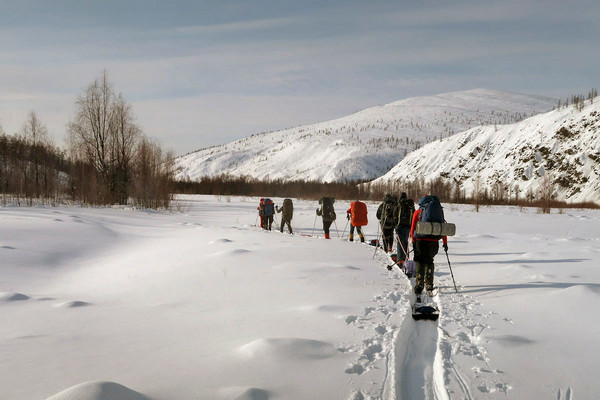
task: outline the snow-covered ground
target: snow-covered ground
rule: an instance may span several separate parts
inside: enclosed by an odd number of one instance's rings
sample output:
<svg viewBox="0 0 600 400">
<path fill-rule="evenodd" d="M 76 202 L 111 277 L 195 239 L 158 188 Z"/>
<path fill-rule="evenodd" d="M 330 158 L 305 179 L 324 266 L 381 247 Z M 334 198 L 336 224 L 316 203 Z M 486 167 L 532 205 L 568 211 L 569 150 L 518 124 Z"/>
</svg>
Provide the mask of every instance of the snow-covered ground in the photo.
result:
<svg viewBox="0 0 600 400">
<path fill-rule="evenodd" d="M 446 219 L 457 224 L 457 236 L 449 239 L 449 255 L 459 292 L 455 294 L 445 254 L 438 255 L 436 277 L 441 315 L 439 322 L 413 321 L 409 312 L 411 283 L 399 270 L 387 271 L 388 256 L 370 246 L 339 240 L 334 228 L 331 240 L 325 240 L 315 215 L 316 202 L 295 200 L 294 235 L 263 231 L 255 226 L 257 199 L 202 196 L 182 196 L 183 212 L 161 213 L 109 208 L 0 208 L 0 398 L 25 400 L 174 399 L 494 399 L 591 399 L 600 396 L 596 362 L 600 352 L 600 318 L 597 311 L 600 301 L 600 211 L 573 210 L 543 216 L 534 210 L 502 207 L 484 208 L 477 214 L 468 206 L 446 205 Z M 377 204 L 369 204 L 370 223 L 366 228 L 367 240 L 377 237 L 374 214 Z M 344 229 L 347 201 L 337 201 L 339 236 Z"/>
</svg>

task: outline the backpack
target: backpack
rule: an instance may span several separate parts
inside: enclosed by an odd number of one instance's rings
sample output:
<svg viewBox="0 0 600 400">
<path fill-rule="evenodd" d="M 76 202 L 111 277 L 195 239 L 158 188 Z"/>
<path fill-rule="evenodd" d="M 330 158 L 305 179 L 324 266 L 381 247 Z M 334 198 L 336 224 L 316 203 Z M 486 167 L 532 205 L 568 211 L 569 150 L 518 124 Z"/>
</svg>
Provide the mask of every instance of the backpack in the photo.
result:
<svg viewBox="0 0 600 400">
<path fill-rule="evenodd" d="M 352 225 L 356 227 L 360 227 L 364 226 L 368 224 L 367 211 L 367 207 L 365 203 L 359 201 L 351 202 L 351 215 L 352 219 L 351 220 Z"/>
<path fill-rule="evenodd" d="M 399 212 L 398 219 L 398 226 L 406 227 L 410 228 L 412 221 L 412 219 L 415 209 L 413 200 L 405 198 L 400 200 Z"/>
<path fill-rule="evenodd" d="M 322 197 L 319 202 L 321 203 L 322 207 L 322 216 L 324 221 L 334 221 L 336 218 L 336 214 L 333 205 L 336 199 L 328 197 Z"/>
<path fill-rule="evenodd" d="M 285 220 L 290 221 L 293 217 L 293 203 L 291 199 L 287 198 L 283 201 L 282 211 Z"/>
<path fill-rule="evenodd" d="M 436 222 L 441 223 L 445 222 L 443 208 L 437 196 L 428 195 L 421 198 L 418 203 L 421 211 L 420 216 L 419 222 Z M 442 238 L 442 236 L 436 235 L 425 235 L 415 234 L 415 237 L 421 239 L 431 239 L 438 240 Z"/>
<path fill-rule="evenodd" d="M 272 200 L 268 198 L 266 198 L 264 202 L 264 216 L 265 216 L 269 217 L 274 215 L 274 204 Z"/>
<path fill-rule="evenodd" d="M 381 216 L 381 220 L 382 228 L 389 229 L 395 227 L 397 223 L 397 218 L 399 206 L 397 196 L 395 195 L 386 194 L 384 198 L 383 208 Z"/>
</svg>

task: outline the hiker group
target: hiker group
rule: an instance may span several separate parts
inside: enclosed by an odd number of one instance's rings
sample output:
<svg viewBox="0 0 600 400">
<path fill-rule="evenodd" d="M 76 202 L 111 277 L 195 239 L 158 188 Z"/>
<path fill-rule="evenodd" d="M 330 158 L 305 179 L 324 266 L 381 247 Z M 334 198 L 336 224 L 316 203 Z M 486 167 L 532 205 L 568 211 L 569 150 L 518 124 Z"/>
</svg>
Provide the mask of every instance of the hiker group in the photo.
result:
<svg viewBox="0 0 600 400">
<path fill-rule="evenodd" d="M 292 233 L 291 221 L 293 217 L 293 204 L 292 200 L 288 198 L 284 199 L 282 207 L 277 207 L 271 199 L 267 198 L 261 198 L 258 207 L 261 227 L 266 230 L 272 230 L 272 226 L 275 212 L 282 214 L 280 230 L 282 233 L 286 224 L 291 235 Z"/>
<path fill-rule="evenodd" d="M 439 250 L 439 240 L 442 240 L 444 250 L 448 252 L 447 235 L 454 235 L 454 225 L 445 223 L 443 209 L 437 196 L 427 195 L 419 200 L 416 207 L 413 199 L 409 198 L 404 191 L 400 196 L 386 194 L 376 213 L 381 231 L 381 244 L 378 239 L 372 240 L 370 244 L 383 248 L 385 252 L 390 254 L 394 262 L 410 276 L 416 275 L 414 291 L 419 296 L 424 289 L 429 292 L 433 289 L 434 259 Z M 293 203 L 291 199 L 285 199 L 281 208 L 275 206 L 271 199 L 265 198 L 261 200 L 258 208 L 262 229 L 271 230 L 275 212 L 282 213 L 280 232 L 287 225 L 290 235 L 292 232 L 291 222 L 293 215 Z M 365 242 L 363 227 L 368 224 L 367 207 L 365 203 L 357 200 L 352 202 L 346 212 L 347 223 L 350 227 L 348 241 L 354 241 L 355 231 L 361 242 Z M 330 239 L 330 229 L 336 218 L 334 204 L 336 199 L 329 197 L 321 197 L 318 201 L 319 206 L 316 210 L 315 225 L 317 216 L 321 216 L 324 235 L 326 239 Z M 409 237 L 412 243 L 413 260 L 410 260 Z M 396 244 L 396 253 L 392 252 Z M 448 230 L 447 226 L 453 229 Z"/>
</svg>

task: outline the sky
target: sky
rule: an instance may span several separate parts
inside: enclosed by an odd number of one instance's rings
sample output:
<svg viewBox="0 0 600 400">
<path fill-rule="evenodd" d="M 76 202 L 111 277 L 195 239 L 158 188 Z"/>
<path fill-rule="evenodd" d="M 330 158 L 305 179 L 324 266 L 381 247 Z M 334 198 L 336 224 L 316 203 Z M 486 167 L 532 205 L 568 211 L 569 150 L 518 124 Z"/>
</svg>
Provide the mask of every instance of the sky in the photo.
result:
<svg viewBox="0 0 600 400">
<path fill-rule="evenodd" d="M 551 1 L 368 1 L 340 0 L 328 1 L 204 0 L 200 1 L 116 0 L 90 1 L 0 0 L 0 125 L 7 134 L 19 133 L 28 113 L 34 110 L 57 145 L 64 145 L 67 124 L 74 115 L 76 97 L 106 70 L 115 89 L 131 104 L 142 131 L 179 155 L 255 134 L 339 118 L 362 109 L 410 97 L 481 88 L 560 97 L 582 94 L 600 86 L 600 4 L 597 0 Z"/>
</svg>

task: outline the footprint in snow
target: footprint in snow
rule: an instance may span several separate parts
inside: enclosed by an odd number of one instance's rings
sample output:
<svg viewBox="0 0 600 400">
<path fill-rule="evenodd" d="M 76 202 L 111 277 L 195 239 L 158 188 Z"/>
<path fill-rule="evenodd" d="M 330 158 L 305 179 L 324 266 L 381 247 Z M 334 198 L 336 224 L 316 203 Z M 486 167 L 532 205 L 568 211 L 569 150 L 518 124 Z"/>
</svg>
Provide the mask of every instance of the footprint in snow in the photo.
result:
<svg viewBox="0 0 600 400">
<path fill-rule="evenodd" d="M 336 348 L 330 343 L 316 340 L 297 338 L 262 338 L 249 343 L 239 348 L 240 353 L 249 358 L 262 358 L 266 357 L 277 358 L 285 358 L 311 360 L 323 359 L 335 356 L 338 352 Z"/>
<path fill-rule="evenodd" d="M 76 308 L 89 306 L 92 304 L 84 301 L 70 301 L 68 302 L 60 303 L 55 305 L 55 307 L 60 308 Z"/>
<path fill-rule="evenodd" d="M 269 397 L 269 392 L 265 390 L 257 388 L 250 388 L 246 390 L 243 393 L 238 396 L 233 399 L 235 400 L 269 400 L 270 396 Z"/>
<path fill-rule="evenodd" d="M 9 250 L 16 250 L 16 248 L 11 246 L 2 246 L 1 248 Z"/>
<path fill-rule="evenodd" d="M 222 238 L 220 239 L 219 239 L 208 242 L 208 244 L 228 243 L 234 242 L 231 240 L 226 238 Z"/>
<path fill-rule="evenodd" d="M 7 292 L 4 292 L 0 293 L 0 301 L 10 302 L 17 301 L 23 301 L 28 300 L 31 298 L 30 297 L 26 295 L 21 293 Z"/>
<path fill-rule="evenodd" d="M 240 255 L 249 253 L 252 251 L 245 249 L 236 249 L 229 252 L 230 255 Z"/>
<path fill-rule="evenodd" d="M 88 382 L 74 386 L 46 399 L 49 400 L 70 400 L 75 399 L 98 400 L 111 400 L 115 399 L 124 400 L 151 400 L 147 396 L 114 382 Z"/>
</svg>

